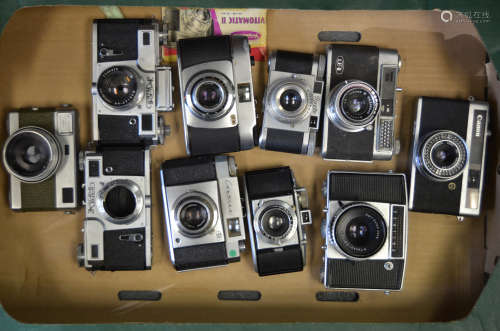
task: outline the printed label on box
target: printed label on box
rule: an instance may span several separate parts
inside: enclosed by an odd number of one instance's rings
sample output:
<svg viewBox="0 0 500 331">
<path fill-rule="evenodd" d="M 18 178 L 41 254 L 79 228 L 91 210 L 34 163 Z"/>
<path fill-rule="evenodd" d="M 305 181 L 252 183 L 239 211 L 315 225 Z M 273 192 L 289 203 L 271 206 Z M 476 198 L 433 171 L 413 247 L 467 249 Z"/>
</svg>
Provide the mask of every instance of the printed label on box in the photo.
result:
<svg viewBox="0 0 500 331">
<path fill-rule="evenodd" d="M 264 61 L 266 52 L 266 31 L 267 11 L 264 9 L 216 9 L 194 8 L 182 8 L 164 7 L 162 10 L 162 19 L 168 29 L 168 42 L 166 47 L 163 47 L 163 60 L 170 63 L 177 62 L 176 41 L 185 38 L 199 37 L 217 35 L 242 35 L 247 36 L 251 47 L 251 54 L 256 61 Z"/>
</svg>

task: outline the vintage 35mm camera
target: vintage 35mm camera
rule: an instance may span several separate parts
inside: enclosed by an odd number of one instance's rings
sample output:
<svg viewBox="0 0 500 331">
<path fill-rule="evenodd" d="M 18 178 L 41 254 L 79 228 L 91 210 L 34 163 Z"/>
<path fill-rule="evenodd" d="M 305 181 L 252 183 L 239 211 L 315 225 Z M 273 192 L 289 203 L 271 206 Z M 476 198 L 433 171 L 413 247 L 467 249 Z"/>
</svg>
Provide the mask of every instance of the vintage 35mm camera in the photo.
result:
<svg viewBox="0 0 500 331">
<path fill-rule="evenodd" d="M 164 162 L 161 169 L 162 191 L 164 206 L 166 235 L 168 240 L 170 256 L 173 264 L 178 271 L 223 265 L 240 260 L 240 250 L 245 249 L 245 233 L 243 220 L 241 200 L 237 176 L 237 168 L 233 157 L 227 156 L 197 156 L 199 157 L 170 160 Z"/>
<path fill-rule="evenodd" d="M 216 36 L 214 37 L 193 38 L 179 40 L 177 44 L 178 61 L 185 141 L 188 155 L 218 154 L 250 149 L 255 146 L 254 132 L 256 127 L 256 117 L 252 82 L 250 50 L 247 37 L 241 36 Z"/>
<path fill-rule="evenodd" d="M 329 171 L 324 190 L 327 202 L 325 210 L 326 217 L 322 225 L 322 233 L 325 238 L 325 254 L 323 269 L 321 273 L 322 281 L 326 288 L 339 288 L 381 290 L 402 290 L 407 246 L 408 216 L 406 182 L 404 174 L 388 173 L 362 173 Z"/>
<path fill-rule="evenodd" d="M 264 117 L 259 142 L 260 148 L 264 149 L 301 154 L 313 155 L 316 147 L 316 136 L 319 128 L 323 88 L 323 83 L 325 67 L 325 56 L 277 50 L 270 55 L 268 66 L 269 78 L 264 98 Z"/>
<path fill-rule="evenodd" d="M 130 147 L 102 147 L 98 150 L 82 152 L 80 156 L 80 165 L 84 173 L 85 219 L 83 223 L 83 243 L 78 246 L 78 261 L 81 266 L 89 270 L 141 270 L 150 269 L 152 260 L 151 229 L 151 189 L 150 166 L 150 150 Z"/>
<path fill-rule="evenodd" d="M 323 122 L 322 157 L 328 160 L 369 161 L 376 160 L 390 160 L 393 154 L 399 153 L 399 142 L 394 138 L 395 96 L 396 86 L 398 73 L 401 66 L 401 60 L 396 50 L 384 49 L 372 46 L 346 45 L 335 44 L 327 46 L 326 90 L 329 94 L 325 100 L 325 108 Z"/>
<path fill-rule="evenodd" d="M 106 145 L 113 144 L 133 144 L 150 145 L 163 144 L 164 136 L 169 134 L 169 127 L 164 124 L 163 117 L 157 112 L 173 110 L 171 67 L 159 66 L 161 59 L 161 44 L 167 34 L 161 32 L 157 21 L 149 19 L 98 19 L 93 22 L 92 43 L 92 95 L 93 99 L 92 126 L 92 139 L 96 142 Z"/>
<path fill-rule="evenodd" d="M 308 208 L 308 199 L 306 189 L 297 187 L 292 171 L 289 167 L 254 171 L 245 173 L 245 195 L 248 225 L 250 239 L 255 270 L 262 276 L 299 271 L 303 270 L 306 263 L 306 248 L 307 242 L 305 226 L 312 223 L 311 212 Z"/>
<path fill-rule="evenodd" d="M 56 108 L 32 108 L 9 112 L 7 116 L 7 131 L 8 137 L 3 148 L 3 163 L 10 176 L 9 197 L 10 208 L 19 211 L 34 211 L 77 208 L 78 204 L 78 177 L 77 157 L 79 140 L 78 129 L 78 113 L 67 105 Z"/>
<path fill-rule="evenodd" d="M 447 214 L 461 216 L 478 216 L 481 211 L 481 204 L 484 181 L 486 146 L 489 117 L 489 106 L 486 102 L 444 99 L 424 97 L 420 97 L 418 101 L 413 136 L 413 150 L 411 162 L 411 169 L 409 203 L 409 208 L 415 211 Z"/>
</svg>

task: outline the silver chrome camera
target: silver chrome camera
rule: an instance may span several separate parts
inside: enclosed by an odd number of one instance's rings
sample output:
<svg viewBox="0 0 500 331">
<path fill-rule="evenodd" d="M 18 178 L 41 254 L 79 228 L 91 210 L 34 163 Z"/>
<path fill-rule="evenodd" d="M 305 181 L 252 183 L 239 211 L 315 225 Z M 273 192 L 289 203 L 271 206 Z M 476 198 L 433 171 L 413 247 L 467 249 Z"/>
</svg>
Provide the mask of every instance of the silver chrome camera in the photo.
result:
<svg viewBox="0 0 500 331">
<path fill-rule="evenodd" d="M 93 22 L 92 43 L 92 95 L 93 99 L 92 126 L 92 138 L 95 142 L 107 145 L 114 144 L 137 144 L 150 145 L 163 144 L 165 135 L 169 135 L 169 127 L 164 124 L 162 116 L 157 112 L 173 110 L 172 93 L 173 86 L 171 68 L 166 66 L 160 66 L 161 56 L 161 45 L 164 41 L 166 34 L 160 31 L 159 22 L 151 19 L 98 19 Z"/>
<path fill-rule="evenodd" d="M 240 260 L 240 250 L 245 249 L 245 235 L 240 194 L 237 176 L 237 168 L 233 157 L 227 156 L 203 156 L 199 157 L 170 160 L 164 162 L 161 169 L 162 191 L 164 206 L 166 235 L 169 243 L 170 256 L 175 268 L 179 271 L 223 265 Z"/>
<path fill-rule="evenodd" d="M 264 99 L 264 115 L 261 133 L 259 139 L 259 147 L 264 149 L 301 154 L 313 155 L 316 147 L 316 137 L 319 127 L 323 89 L 323 83 L 325 67 L 325 56 L 277 50 L 270 55 L 268 66 L 269 77 Z"/>
<path fill-rule="evenodd" d="M 177 44 L 179 76 L 185 140 L 188 155 L 218 154 L 250 149 L 255 146 L 254 133 L 256 126 L 256 117 L 252 82 L 250 50 L 247 37 L 233 35 L 184 39 L 179 40 Z"/>
<path fill-rule="evenodd" d="M 9 112 L 7 116 L 7 132 L 8 136 L 3 147 L 3 164 L 10 176 L 9 197 L 10 208 L 19 211 L 36 211 L 62 209 L 72 209 L 78 207 L 79 192 L 78 187 L 77 157 L 79 142 L 78 127 L 78 113 L 67 105 L 56 108 L 32 108 Z"/>
<path fill-rule="evenodd" d="M 297 187 L 290 167 L 277 168 L 247 172 L 245 176 L 245 196 L 249 233 L 255 270 L 262 276 L 299 271 L 303 270 L 306 263 L 306 248 L 307 242 L 305 226 L 312 224 L 311 212 L 308 207 L 308 197 L 305 189 Z"/>
<path fill-rule="evenodd" d="M 96 151 L 85 151 L 80 154 L 80 165 L 84 173 L 84 191 L 85 219 L 83 223 L 83 243 L 78 246 L 78 260 L 81 266 L 89 270 L 143 270 L 150 269 L 152 260 L 151 227 L 151 202 L 150 151 L 138 148 L 116 147 L 109 148 L 103 147 Z"/>
<path fill-rule="evenodd" d="M 485 164 L 489 117 L 489 105 L 485 102 L 470 100 L 458 100 L 424 97 L 419 97 L 418 102 L 413 137 L 413 151 L 411 159 L 411 169 L 409 203 L 410 210 L 422 212 L 440 213 L 461 216 L 479 216 L 481 211 L 481 204 L 484 185 Z"/>
<path fill-rule="evenodd" d="M 407 249 L 408 216 L 406 183 L 405 174 L 387 173 L 365 173 L 330 171 L 324 189 L 327 204 L 325 209 L 326 217 L 322 224 L 322 234 L 325 239 L 325 254 L 323 270 L 321 272 L 322 281 L 326 288 L 337 288 L 379 290 L 402 290 Z"/>
<path fill-rule="evenodd" d="M 384 49 L 372 46 L 346 45 L 335 44 L 327 47 L 326 89 L 328 95 L 325 101 L 325 110 L 323 118 L 323 135 L 321 152 L 324 160 L 366 161 L 381 160 L 390 160 L 393 154 L 399 154 L 399 141 L 395 140 L 394 133 L 395 103 L 395 95 L 398 73 L 401 66 L 401 60 L 397 51 L 390 49 Z"/>
</svg>

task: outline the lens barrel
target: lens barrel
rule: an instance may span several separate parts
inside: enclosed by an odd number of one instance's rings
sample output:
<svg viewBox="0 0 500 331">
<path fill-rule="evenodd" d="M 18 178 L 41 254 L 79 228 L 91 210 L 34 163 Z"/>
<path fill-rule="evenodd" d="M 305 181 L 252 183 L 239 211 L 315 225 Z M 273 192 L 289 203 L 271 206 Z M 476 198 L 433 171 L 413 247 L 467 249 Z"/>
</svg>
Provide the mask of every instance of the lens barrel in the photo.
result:
<svg viewBox="0 0 500 331">
<path fill-rule="evenodd" d="M 331 239 L 336 245 L 347 257 L 351 257 L 359 259 L 367 258 L 374 255 L 381 249 L 385 242 L 387 237 L 387 228 L 386 223 L 382 215 L 371 206 L 363 204 L 355 204 L 342 209 L 335 217 L 329 230 Z"/>
<path fill-rule="evenodd" d="M 140 84 L 141 80 L 137 73 L 131 68 L 124 66 L 113 66 L 102 72 L 98 80 L 97 87 L 100 97 L 109 105 L 116 108 L 123 108 L 128 106 L 133 103 L 133 102 L 139 94 Z"/>
<path fill-rule="evenodd" d="M 254 227 L 255 231 L 268 241 L 274 243 L 286 240 L 293 235 L 297 228 L 297 217 L 293 208 L 287 203 L 281 200 L 270 200 L 265 202 L 256 210 L 254 218 Z"/>
<path fill-rule="evenodd" d="M 287 79 L 276 81 L 268 87 L 268 90 L 265 97 L 265 106 L 272 116 L 279 121 L 285 123 L 294 123 L 306 119 L 310 114 L 313 108 L 312 103 L 313 98 L 311 89 L 305 81 L 296 78 L 294 79 Z"/>
<path fill-rule="evenodd" d="M 377 91 L 369 84 L 365 82 L 357 80 L 350 80 L 340 83 L 334 87 L 329 97 L 329 105 L 327 111 L 329 119 L 340 128 L 347 131 L 354 132 L 364 130 L 367 126 L 372 124 L 378 114 L 380 106 L 380 99 Z"/>
<path fill-rule="evenodd" d="M 36 127 L 25 127 L 18 130 L 8 137 L 5 143 L 3 151 L 3 161 L 6 168 L 9 173 L 24 182 L 31 182 L 31 183 L 44 181 L 54 175 L 60 165 L 62 156 L 62 149 L 58 141 L 53 134 L 44 129 Z"/>
<path fill-rule="evenodd" d="M 175 219 L 177 226 L 182 233 L 186 236 L 195 238 L 204 236 L 212 230 L 217 222 L 219 217 L 217 205 L 215 203 L 207 194 L 200 192 L 188 192 L 177 199 L 174 203 L 175 215 Z"/>
<path fill-rule="evenodd" d="M 454 132 L 450 131 L 436 131 L 423 139 L 416 156 L 416 163 L 419 170 L 430 179 L 440 181 L 447 181 L 456 178 L 463 172 L 468 161 L 468 149 L 466 143 L 463 138 Z"/>
<path fill-rule="evenodd" d="M 194 76 L 188 83 L 185 90 L 184 98 L 188 107 L 194 115 L 204 120 L 216 120 L 227 114 L 232 107 L 235 98 L 233 85 L 229 79 L 222 74 L 217 72 L 207 71 Z"/>
<path fill-rule="evenodd" d="M 114 180 L 106 184 L 99 192 L 96 201 L 96 205 L 98 210 L 106 219 L 108 221 L 115 224 L 127 224 L 135 221 L 142 211 L 144 207 L 145 203 L 143 194 L 139 185 L 131 180 L 120 179 L 118 180 Z"/>
</svg>

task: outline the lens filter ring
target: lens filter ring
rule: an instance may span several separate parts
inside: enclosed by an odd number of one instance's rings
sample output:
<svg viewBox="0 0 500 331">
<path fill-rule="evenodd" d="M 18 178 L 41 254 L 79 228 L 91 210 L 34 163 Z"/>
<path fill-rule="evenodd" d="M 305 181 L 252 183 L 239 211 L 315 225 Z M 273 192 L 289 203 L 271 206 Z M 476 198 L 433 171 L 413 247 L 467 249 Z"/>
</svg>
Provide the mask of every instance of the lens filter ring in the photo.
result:
<svg viewBox="0 0 500 331">
<path fill-rule="evenodd" d="M 8 137 L 4 145 L 3 152 L 3 162 L 7 171 L 13 176 L 26 183 L 35 183 L 44 181 L 54 175 L 57 171 L 62 161 L 62 149 L 60 144 L 56 137 L 48 131 L 39 127 L 29 126 L 18 130 Z"/>
</svg>

